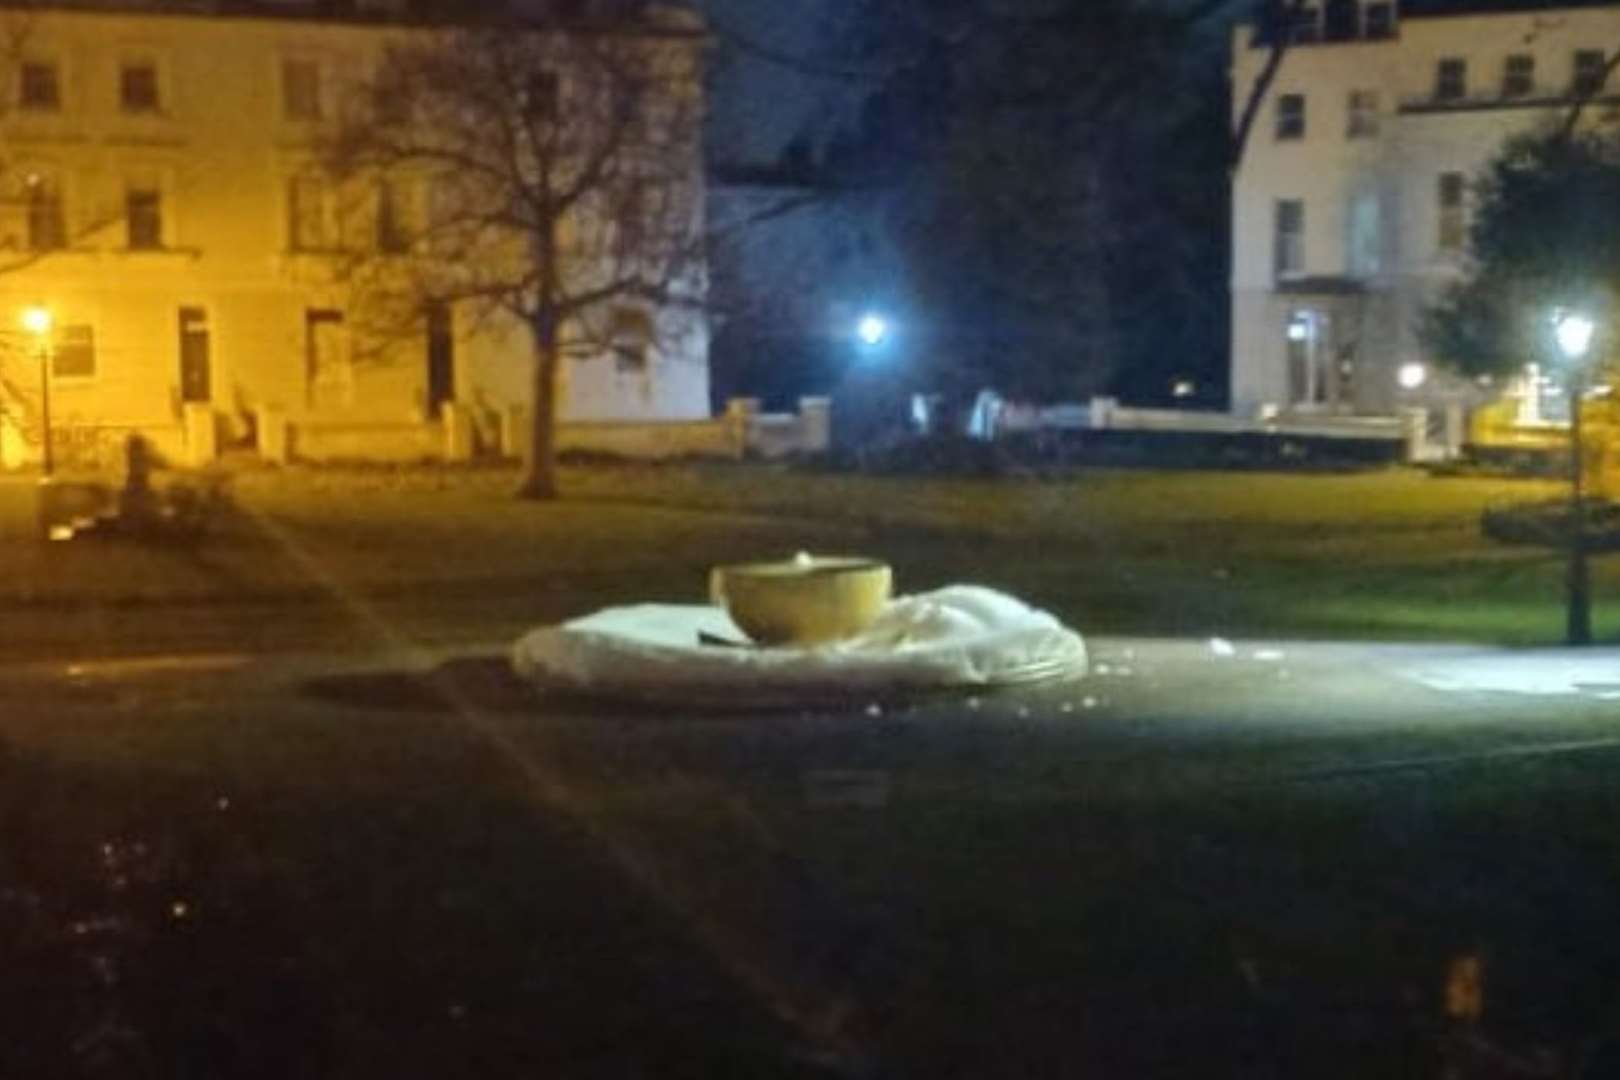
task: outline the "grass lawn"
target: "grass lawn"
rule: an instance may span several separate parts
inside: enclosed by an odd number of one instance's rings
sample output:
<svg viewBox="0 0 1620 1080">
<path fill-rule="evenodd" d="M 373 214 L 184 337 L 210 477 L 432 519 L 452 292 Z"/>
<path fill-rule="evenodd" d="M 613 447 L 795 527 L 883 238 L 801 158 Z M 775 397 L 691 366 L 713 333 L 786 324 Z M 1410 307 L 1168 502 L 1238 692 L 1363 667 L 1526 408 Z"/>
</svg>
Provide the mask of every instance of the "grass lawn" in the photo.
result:
<svg viewBox="0 0 1620 1080">
<path fill-rule="evenodd" d="M 1203 764 L 1264 776 L 1318 759 L 1351 760 L 1355 737 L 1303 730 L 1333 709 L 1316 701 L 1288 731 L 1167 724 L 1155 716 L 1062 717 L 1040 703 L 877 717 L 641 716 L 557 706 L 490 709 L 404 681 L 399 696 L 319 698 L 303 685 L 240 686 L 227 674 L 0 683 L 0 957 L 26 999 L 0 1020 L 0 1073 L 11 1076 L 835 1076 L 787 1053 L 794 1044 L 845 1049 L 881 1076 L 1442 1076 L 1445 973 L 1462 956 L 1487 964 L 1487 1041 L 1563 1070 L 1620 1006 L 1612 754 L 1290 783 L 1199 781 Z M 1059 611 L 1085 632 L 1554 641 L 1560 625 L 1555 561 L 1485 543 L 1476 527 L 1483 506 L 1556 490 L 1536 483 L 1432 479 L 1406 471 L 1333 476 L 1096 472 L 1060 482 L 982 483 L 805 476 L 774 467 L 574 469 L 558 505 L 513 503 L 510 472 L 263 472 L 236 477 L 240 513 L 195 551 L 96 540 L 46 547 L 30 539 L 25 486 L 0 487 L 9 574 L 0 579 L 0 646 L 17 655 L 203 647 L 237 650 L 502 641 L 526 625 L 625 600 L 699 598 L 710 563 L 807 549 L 876 551 L 896 563 L 904 589 L 969 579 L 1010 588 Z M 819 808 L 805 797 L 805 772 L 819 767 L 891 770 L 897 797 L 880 809 Z M 1369 738 L 1394 755 L 1485 737 L 1388 721 Z M 1616 566 L 1598 564 L 1599 598 L 1620 596 Z M 1599 631 L 1613 635 L 1619 603 L 1599 607 Z M 1596 710 L 1570 736 L 1606 730 Z"/>
<path fill-rule="evenodd" d="M 1052 608 L 1092 633 L 1552 642 L 1561 634 L 1561 564 L 1551 553 L 1498 546 L 1479 535 L 1479 512 L 1493 503 L 1548 497 L 1558 486 L 1526 481 L 1435 479 L 1404 469 L 1344 475 L 1095 471 L 1060 481 L 989 482 L 810 475 L 772 466 L 572 469 L 563 503 L 530 506 L 507 498 L 515 477 L 507 470 L 402 473 L 349 471 L 249 472 L 234 480 L 242 514 L 198 549 L 92 542 L 47 546 L 31 542 L 26 483 L 0 486 L 0 528 L 11 572 L 0 580 L 0 606 L 82 614 L 74 632 L 114 642 L 96 623 L 142 607 L 179 607 L 178 626 L 221 604 L 304 605 L 306 610 L 361 605 L 410 637 L 438 641 L 497 639 L 536 621 L 564 617 L 615 601 L 701 598 L 708 566 L 722 560 L 777 556 L 801 549 L 856 549 L 890 558 L 904 590 L 966 579 L 1007 588 Z M 1620 574 L 1620 559 L 1596 563 L 1599 634 L 1620 632 Z M 253 625 L 269 640 L 288 623 L 272 610 Z M 12 628 L 19 649 L 32 629 L 57 642 L 44 627 Z"/>
</svg>

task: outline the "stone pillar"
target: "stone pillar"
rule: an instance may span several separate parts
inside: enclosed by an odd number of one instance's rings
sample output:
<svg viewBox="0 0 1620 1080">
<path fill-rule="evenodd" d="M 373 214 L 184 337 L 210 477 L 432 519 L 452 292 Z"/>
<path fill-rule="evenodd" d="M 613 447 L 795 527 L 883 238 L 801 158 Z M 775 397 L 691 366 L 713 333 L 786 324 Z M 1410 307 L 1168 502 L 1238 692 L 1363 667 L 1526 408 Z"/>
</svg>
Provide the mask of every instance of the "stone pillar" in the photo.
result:
<svg viewBox="0 0 1620 1080">
<path fill-rule="evenodd" d="M 446 402 L 441 407 L 441 420 L 444 432 L 444 457 L 446 461 L 458 463 L 472 461 L 474 446 L 472 414 L 467 407 L 451 402 Z"/>
<path fill-rule="evenodd" d="M 1113 415 L 1118 403 L 1116 398 L 1096 396 L 1091 399 L 1089 405 L 1090 413 L 1089 420 L 1091 428 L 1102 430 L 1111 428 Z"/>
<path fill-rule="evenodd" d="M 508 406 L 500 415 L 500 437 L 501 454 L 505 457 L 521 462 L 527 459 L 529 455 L 528 449 L 532 438 L 532 429 L 529 406 L 519 404 L 513 404 Z"/>
<path fill-rule="evenodd" d="M 1405 441 L 1405 460 L 1409 463 L 1421 462 L 1430 460 L 1430 450 L 1427 437 L 1428 410 L 1422 407 L 1408 407 L 1400 410 Z"/>
<path fill-rule="evenodd" d="M 277 465 L 286 465 L 290 459 L 289 425 L 286 415 L 278 408 L 266 406 L 258 409 L 256 415 L 256 437 L 259 456 L 266 463 Z"/>
<path fill-rule="evenodd" d="M 735 455 L 742 458 L 749 448 L 752 420 L 760 413 L 761 403 L 758 398 L 732 398 L 727 403 L 724 418 Z"/>
<path fill-rule="evenodd" d="M 204 402 L 188 402 L 183 407 L 185 442 L 189 463 L 193 466 L 202 466 L 213 462 L 218 456 L 218 422 L 211 405 Z"/>
<path fill-rule="evenodd" d="M 798 448 L 801 452 L 818 453 L 828 450 L 831 444 L 831 399 L 827 397 L 803 397 L 799 402 L 800 427 Z"/>
<path fill-rule="evenodd" d="M 1448 459 L 1460 457 L 1467 438 L 1466 410 L 1461 402 L 1451 402 L 1445 406 L 1445 452 Z"/>
</svg>

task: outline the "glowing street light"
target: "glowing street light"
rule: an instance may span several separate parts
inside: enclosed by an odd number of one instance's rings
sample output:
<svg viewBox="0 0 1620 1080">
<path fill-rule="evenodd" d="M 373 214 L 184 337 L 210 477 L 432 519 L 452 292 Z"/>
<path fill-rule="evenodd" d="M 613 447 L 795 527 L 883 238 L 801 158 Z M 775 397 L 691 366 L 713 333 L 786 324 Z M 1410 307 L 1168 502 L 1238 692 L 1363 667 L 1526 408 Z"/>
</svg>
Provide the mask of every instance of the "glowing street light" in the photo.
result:
<svg viewBox="0 0 1620 1080">
<path fill-rule="evenodd" d="M 1409 391 L 1421 388 L 1427 380 L 1428 370 L 1423 363 L 1411 362 L 1401 365 L 1397 373 L 1397 380 L 1400 387 Z"/>
<path fill-rule="evenodd" d="M 1595 324 L 1590 318 L 1575 312 L 1565 312 L 1556 317 L 1555 336 L 1559 347 L 1565 358 L 1573 364 L 1584 358 L 1590 347 L 1596 328 Z"/>
<path fill-rule="evenodd" d="M 1585 514 L 1583 472 L 1582 403 L 1585 396 L 1585 371 L 1583 363 L 1593 341 L 1597 325 L 1591 318 L 1575 311 L 1559 311 L 1554 314 L 1554 338 L 1569 367 L 1570 449 L 1571 502 L 1566 575 L 1567 602 L 1566 613 L 1566 640 L 1569 645 L 1585 645 L 1591 643 L 1590 581 L 1585 542 Z"/>
<path fill-rule="evenodd" d="M 33 305 L 23 311 L 21 319 L 23 327 L 36 336 L 39 356 L 39 374 L 41 390 L 42 471 L 47 479 L 53 475 L 54 467 L 50 405 L 50 363 L 51 333 L 54 322 L 51 311 L 42 305 Z"/>
<path fill-rule="evenodd" d="M 887 341 L 891 332 L 891 327 L 887 319 L 876 313 L 869 312 L 859 319 L 856 326 L 856 335 L 861 344 L 869 348 L 877 348 Z"/>
<path fill-rule="evenodd" d="M 49 310 L 42 306 L 30 306 L 24 310 L 21 321 L 25 329 L 38 336 L 43 336 L 49 333 L 53 324 L 53 319 Z"/>
</svg>

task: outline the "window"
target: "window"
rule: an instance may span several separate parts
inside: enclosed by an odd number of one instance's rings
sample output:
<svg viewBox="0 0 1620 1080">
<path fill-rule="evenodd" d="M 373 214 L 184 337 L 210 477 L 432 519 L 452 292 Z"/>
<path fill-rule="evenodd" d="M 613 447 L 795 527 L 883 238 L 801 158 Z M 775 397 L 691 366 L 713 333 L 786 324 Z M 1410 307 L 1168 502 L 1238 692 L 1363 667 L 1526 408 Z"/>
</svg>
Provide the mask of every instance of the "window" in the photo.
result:
<svg viewBox="0 0 1620 1080">
<path fill-rule="evenodd" d="M 1281 141 L 1304 138 L 1306 125 L 1305 98 L 1303 94 L 1283 94 L 1278 97 L 1276 115 L 1276 138 Z"/>
<path fill-rule="evenodd" d="M 1502 94 L 1503 98 L 1521 98 L 1531 94 L 1534 87 L 1534 57 L 1527 54 L 1514 54 L 1506 58 L 1503 75 Z"/>
<path fill-rule="evenodd" d="M 1298 275 L 1304 271 L 1304 202 L 1299 199 L 1281 199 L 1276 201 L 1274 208 L 1274 274 L 1279 278 Z"/>
<path fill-rule="evenodd" d="M 40 174 L 31 174 L 25 179 L 29 249 L 36 251 L 56 250 L 66 246 L 66 224 L 60 189 L 54 181 Z"/>
<path fill-rule="evenodd" d="M 1597 94 L 1602 89 L 1605 79 L 1605 57 L 1603 52 L 1598 50 L 1579 50 L 1574 53 L 1573 64 L 1572 93 L 1583 97 Z"/>
<path fill-rule="evenodd" d="M 1320 37 L 1319 15 L 1315 8 L 1307 6 L 1300 9 L 1294 17 L 1292 28 L 1292 38 L 1295 43 L 1304 44 L 1316 42 Z"/>
<path fill-rule="evenodd" d="M 385 253 L 398 254 L 407 253 L 411 247 L 411 239 L 405 216 L 404 196 L 398 183 L 385 180 L 378 184 L 376 195 L 375 241 L 378 250 Z"/>
<path fill-rule="evenodd" d="M 1467 240 L 1466 187 L 1464 174 L 1456 172 L 1440 173 L 1437 188 L 1438 218 L 1437 246 L 1442 253 L 1456 253 L 1463 250 Z"/>
<path fill-rule="evenodd" d="M 1376 275 L 1381 270 L 1381 206 L 1377 191 L 1365 191 L 1353 196 L 1348 207 L 1346 247 L 1348 272 L 1351 277 L 1364 278 Z"/>
<path fill-rule="evenodd" d="M 292 251 L 318 251 L 326 249 L 329 245 L 327 222 L 327 190 L 323 181 L 314 177 L 295 177 L 288 184 L 288 228 L 289 246 Z"/>
<path fill-rule="evenodd" d="M 649 356 L 654 336 L 654 327 L 647 313 L 641 309 L 632 307 L 622 307 L 614 310 L 611 316 L 610 333 L 610 344 L 615 360 L 616 371 L 621 374 L 645 374 L 649 366 Z"/>
<path fill-rule="evenodd" d="M 1441 101 L 1453 101 L 1466 97 L 1466 61 L 1457 57 L 1439 60 L 1436 71 L 1435 99 Z"/>
<path fill-rule="evenodd" d="M 1352 139 L 1372 137 L 1378 135 L 1379 125 L 1378 95 L 1376 91 L 1366 90 L 1352 90 L 1348 96 L 1347 137 Z"/>
<path fill-rule="evenodd" d="M 556 118 L 560 95 L 560 81 L 556 73 L 548 71 L 532 73 L 527 80 L 524 103 L 525 111 L 531 118 L 542 121 L 550 121 Z"/>
<path fill-rule="evenodd" d="M 57 111 L 61 105 L 59 73 L 55 63 L 43 61 L 27 61 L 20 66 L 19 105 L 25 109 L 43 111 Z"/>
<path fill-rule="evenodd" d="M 96 375 L 96 352 L 92 327 L 84 324 L 67 324 L 61 326 L 56 334 L 51 356 L 52 376 L 58 379 L 87 379 Z"/>
<path fill-rule="evenodd" d="M 131 188 L 126 193 L 127 247 L 132 250 L 154 250 L 164 247 L 163 236 L 162 200 L 160 191 L 149 188 Z"/>
<path fill-rule="evenodd" d="M 159 111 L 160 99 L 157 69 L 151 62 L 130 62 L 123 65 L 120 72 L 120 107 L 126 113 L 149 113 Z"/>
<path fill-rule="evenodd" d="M 285 119 L 295 121 L 310 121 L 320 119 L 322 114 L 320 67 L 316 61 L 305 59 L 286 59 L 282 64 L 283 115 Z"/>
<path fill-rule="evenodd" d="M 1368 4 L 1365 9 L 1365 36 L 1370 39 L 1381 39 L 1394 37 L 1394 10 L 1391 2 L 1377 2 Z"/>
</svg>

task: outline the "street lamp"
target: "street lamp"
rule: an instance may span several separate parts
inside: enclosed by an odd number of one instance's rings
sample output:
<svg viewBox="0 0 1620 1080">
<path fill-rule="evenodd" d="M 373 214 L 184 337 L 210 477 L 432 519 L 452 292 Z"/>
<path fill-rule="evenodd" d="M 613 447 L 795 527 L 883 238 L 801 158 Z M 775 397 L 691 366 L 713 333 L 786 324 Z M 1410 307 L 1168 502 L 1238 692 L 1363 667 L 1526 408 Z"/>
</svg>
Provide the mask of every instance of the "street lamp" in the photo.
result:
<svg viewBox="0 0 1620 1080">
<path fill-rule="evenodd" d="M 862 315 L 856 326 L 856 334 L 859 341 L 868 348 L 877 348 L 886 342 L 892 330 L 887 319 L 873 311 Z"/>
<path fill-rule="evenodd" d="M 1583 362 L 1591 346 L 1596 327 L 1592 319 L 1578 312 L 1562 311 L 1554 316 L 1554 338 L 1568 365 L 1568 397 L 1570 412 L 1570 475 L 1571 483 L 1570 528 L 1566 577 L 1567 601 L 1566 642 L 1571 645 L 1587 645 L 1592 641 L 1590 606 L 1590 578 L 1585 546 L 1582 420 L 1581 416 L 1586 374 Z"/>
<path fill-rule="evenodd" d="M 53 317 L 49 309 L 41 305 L 33 305 L 24 310 L 21 321 L 24 328 L 36 336 L 39 359 L 41 398 L 42 462 L 43 475 L 48 478 L 53 474 L 54 461 L 53 457 L 50 406 L 50 351 Z"/>
</svg>

